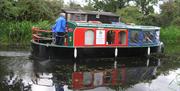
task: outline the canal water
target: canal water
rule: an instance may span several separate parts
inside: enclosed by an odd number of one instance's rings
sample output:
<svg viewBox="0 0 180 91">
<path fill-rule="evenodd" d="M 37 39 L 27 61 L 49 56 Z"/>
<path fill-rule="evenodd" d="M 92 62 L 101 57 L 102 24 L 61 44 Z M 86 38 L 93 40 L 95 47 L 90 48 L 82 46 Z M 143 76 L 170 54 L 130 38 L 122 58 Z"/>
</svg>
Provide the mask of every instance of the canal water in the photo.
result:
<svg viewBox="0 0 180 91">
<path fill-rule="evenodd" d="M 71 59 L 51 60 L 53 59 L 45 60 L 41 60 L 41 61 L 31 58 L 31 53 L 28 51 L 20 50 L 10 51 L 6 51 L 2 50 L 4 51 L 0 51 L 0 91 L 72 91 L 76 90 L 91 91 L 180 91 L 180 57 L 167 57 L 157 58 L 153 57 L 149 58 L 118 58 L 115 60 L 114 58 L 108 59 L 98 58 L 100 59 L 76 59 L 78 60 Z"/>
</svg>

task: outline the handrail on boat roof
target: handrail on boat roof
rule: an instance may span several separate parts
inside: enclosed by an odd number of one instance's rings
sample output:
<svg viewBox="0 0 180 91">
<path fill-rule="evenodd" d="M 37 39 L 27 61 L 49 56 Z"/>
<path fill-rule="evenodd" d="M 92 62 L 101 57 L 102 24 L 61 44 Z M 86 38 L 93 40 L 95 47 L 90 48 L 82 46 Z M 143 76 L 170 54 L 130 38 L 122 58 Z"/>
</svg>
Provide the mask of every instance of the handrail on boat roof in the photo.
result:
<svg viewBox="0 0 180 91">
<path fill-rule="evenodd" d="M 132 24 L 134 25 L 125 24 L 120 22 L 116 23 L 109 24 L 103 23 L 97 22 L 99 21 L 87 22 L 79 22 L 69 21 L 68 23 L 75 26 L 76 27 L 92 27 L 96 28 L 100 27 L 105 28 L 109 28 L 124 29 L 131 29 L 129 30 L 136 29 L 145 31 L 149 30 L 147 31 L 152 30 L 160 30 L 160 27 L 154 26 L 150 26 L 138 25 Z"/>
</svg>

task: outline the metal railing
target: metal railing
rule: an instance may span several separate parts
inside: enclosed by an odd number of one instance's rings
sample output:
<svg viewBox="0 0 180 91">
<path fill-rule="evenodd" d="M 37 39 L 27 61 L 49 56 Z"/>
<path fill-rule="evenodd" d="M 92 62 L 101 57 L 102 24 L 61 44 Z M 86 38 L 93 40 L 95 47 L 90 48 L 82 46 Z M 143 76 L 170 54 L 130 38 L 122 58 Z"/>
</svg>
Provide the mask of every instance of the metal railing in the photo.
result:
<svg viewBox="0 0 180 91">
<path fill-rule="evenodd" d="M 52 40 L 55 38 L 52 37 L 52 31 L 50 30 L 41 30 L 40 28 L 36 27 L 32 27 L 32 39 L 37 42 L 40 42 L 40 40 L 45 40 L 43 41 L 48 40 Z M 43 33 L 46 33 L 51 35 L 51 36 L 47 36 L 49 37 L 43 35 Z"/>
</svg>

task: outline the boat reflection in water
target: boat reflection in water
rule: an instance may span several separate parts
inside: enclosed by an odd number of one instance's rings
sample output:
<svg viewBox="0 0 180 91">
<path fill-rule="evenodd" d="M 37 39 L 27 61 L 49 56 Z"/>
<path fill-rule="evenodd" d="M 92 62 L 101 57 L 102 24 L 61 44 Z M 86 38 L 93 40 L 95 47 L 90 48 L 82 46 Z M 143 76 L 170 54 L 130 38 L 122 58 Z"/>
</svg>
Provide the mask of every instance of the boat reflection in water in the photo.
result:
<svg viewBox="0 0 180 91">
<path fill-rule="evenodd" d="M 33 84 L 31 86 L 31 90 L 34 91 L 56 91 L 55 88 L 55 86 L 52 79 L 53 76 L 52 73 L 43 73 L 41 74 L 36 74 L 37 78 L 36 78 L 32 80 Z"/>
<path fill-rule="evenodd" d="M 97 90 L 116 90 L 125 89 L 136 84 L 140 82 L 146 82 L 156 78 L 156 71 L 158 67 L 159 65 L 160 67 L 160 59 L 156 59 L 152 58 L 149 59 L 145 58 L 120 58 L 122 59 L 117 59 L 117 61 L 113 61 L 113 59 L 98 59 L 94 60 L 90 59 L 77 60 L 77 62 L 72 62 L 72 60 L 49 60 L 38 62 L 40 61 L 34 61 L 34 74 L 35 74 L 32 80 L 31 86 L 31 90 L 34 91 L 59 91 L 80 90 L 86 90 L 90 91 Z"/>
</svg>

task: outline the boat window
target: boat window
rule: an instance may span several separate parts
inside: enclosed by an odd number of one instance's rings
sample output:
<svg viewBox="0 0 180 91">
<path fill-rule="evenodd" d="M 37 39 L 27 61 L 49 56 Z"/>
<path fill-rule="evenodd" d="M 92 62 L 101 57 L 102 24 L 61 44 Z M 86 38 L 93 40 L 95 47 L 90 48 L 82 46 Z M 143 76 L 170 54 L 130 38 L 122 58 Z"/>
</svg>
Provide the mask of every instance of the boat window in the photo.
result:
<svg viewBox="0 0 180 91">
<path fill-rule="evenodd" d="M 130 34 L 130 42 L 133 43 L 138 43 L 139 41 L 139 32 L 137 31 L 131 31 Z"/>
<path fill-rule="evenodd" d="M 126 36 L 127 36 L 125 31 L 121 31 L 123 32 L 119 32 L 119 44 L 126 44 L 126 39 L 127 41 Z"/>
<path fill-rule="evenodd" d="M 85 32 L 85 45 L 93 45 L 94 43 L 94 32 L 92 30 L 88 30 L 86 31 Z"/>
<path fill-rule="evenodd" d="M 155 37 L 155 36 L 152 31 L 144 31 L 143 34 L 143 43 L 153 43 L 153 41 Z"/>
<path fill-rule="evenodd" d="M 86 18 L 84 14 L 73 14 L 69 15 L 70 20 L 69 18 L 69 20 L 74 21 L 86 21 Z"/>
<path fill-rule="evenodd" d="M 114 41 L 115 37 L 115 32 L 112 30 L 111 30 L 107 32 L 107 38 L 106 43 L 109 44 L 114 44 L 115 40 Z"/>
</svg>

